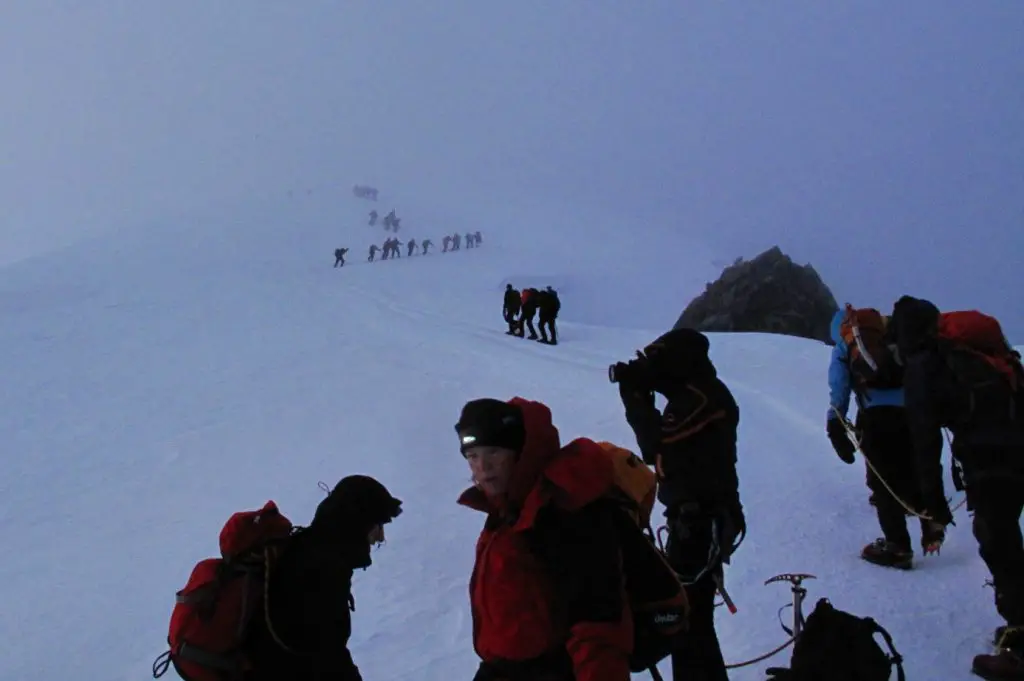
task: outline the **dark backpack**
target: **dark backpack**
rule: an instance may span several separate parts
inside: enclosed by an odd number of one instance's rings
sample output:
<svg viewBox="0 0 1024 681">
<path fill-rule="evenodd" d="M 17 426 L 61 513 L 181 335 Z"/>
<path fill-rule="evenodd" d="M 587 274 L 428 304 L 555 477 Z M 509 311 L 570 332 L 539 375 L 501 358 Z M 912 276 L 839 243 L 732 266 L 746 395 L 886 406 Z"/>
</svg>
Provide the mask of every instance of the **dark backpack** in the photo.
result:
<svg viewBox="0 0 1024 681">
<path fill-rule="evenodd" d="M 633 673 L 649 670 L 670 655 L 678 638 L 689 626 L 690 604 L 683 584 L 657 546 L 650 522 L 656 495 L 657 481 L 655 473 L 634 452 L 604 440 L 598 443 L 600 450 L 610 459 L 613 469 L 614 486 L 606 498 L 625 512 L 616 515 L 626 589 L 634 624 L 633 652 L 628 662 Z"/>
<path fill-rule="evenodd" d="M 859 617 L 836 608 L 823 597 L 817 603 L 814 610 L 807 618 L 804 626 L 795 643 L 789 668 L 770 668 L 766 671 L 772 681 L 890 681 L 892 668 L 896 667 L 898 681 L 905 681 L 902 657 L 895 649 L 890 634 L 871 617 Z M 883 651 L 875 638 L 875 634 L 880 634 L 888 646 L 889 654 Z"/>
<path fill-rule="evenodd" d="M 544 292 L 546 295 L 546 300 L 545 302 L 547 310 L 546 310 L 551 316 L 555 316 L 560 310 L 560 301 L 557 292 L 552 289 L 548 289 Z"/>
</svg>

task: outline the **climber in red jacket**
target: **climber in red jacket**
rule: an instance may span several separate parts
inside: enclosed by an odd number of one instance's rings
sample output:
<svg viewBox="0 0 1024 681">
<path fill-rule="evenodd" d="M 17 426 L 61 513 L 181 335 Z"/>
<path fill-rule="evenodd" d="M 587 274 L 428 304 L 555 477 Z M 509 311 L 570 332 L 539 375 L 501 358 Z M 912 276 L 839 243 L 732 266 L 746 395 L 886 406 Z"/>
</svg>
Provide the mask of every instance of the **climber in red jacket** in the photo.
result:
<svg viewBox="0 0 1024 681">
<path fill-rule="evenodd" d="M 592 440 L 580 438 L 563 448 L 547 405 L 514 397 L 510 402 L 484 398 L 467 403 L 456 426 L 463 454 L 471 469 L 474 485 L 462 494 L 458 503 L 488 514 L 477 545 L 470 590 L 475 649 L 482 662 L 473 681 L 506 681 L 523 678 L 539 681 L 630 681 L 629 657 L 633 647 L 633 625 L 620 564 L 620 547 L 608 506 L 592 503 L 610 488 L 610 473 L 593 470 Z"/>
</svg>

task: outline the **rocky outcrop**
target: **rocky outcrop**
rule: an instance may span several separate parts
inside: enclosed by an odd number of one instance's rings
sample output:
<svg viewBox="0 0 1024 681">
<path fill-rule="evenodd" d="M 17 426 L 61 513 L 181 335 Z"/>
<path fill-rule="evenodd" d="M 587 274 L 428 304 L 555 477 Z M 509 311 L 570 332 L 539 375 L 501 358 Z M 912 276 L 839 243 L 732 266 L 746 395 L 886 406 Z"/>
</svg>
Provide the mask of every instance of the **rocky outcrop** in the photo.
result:
<svg viewBox="0 0 1024 681">
<path fill-rule="evenodd" d="M 724 270 L 718 280 L 708 284 L 704 292 L 688 305 L 673 328 L 691 328 L 707 332 L 761 332 L 782 334 L 818 340 L 831 345 L 830 324 L 838 305 L 831 291 L 811 265 L 797 265 L 776 246 L 748 261 L 740 258 Z"/>
</svg>

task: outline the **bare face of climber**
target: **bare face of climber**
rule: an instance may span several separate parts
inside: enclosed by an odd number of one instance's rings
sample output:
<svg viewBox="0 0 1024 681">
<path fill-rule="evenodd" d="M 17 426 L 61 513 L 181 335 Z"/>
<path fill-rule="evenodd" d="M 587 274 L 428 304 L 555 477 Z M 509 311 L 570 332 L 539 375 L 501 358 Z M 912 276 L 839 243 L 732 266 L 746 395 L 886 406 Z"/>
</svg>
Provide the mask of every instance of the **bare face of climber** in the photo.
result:
<svg viewBox="0 0 1024 681">
<path fill-rule="evenodd" d="M 494 446 L 474 446 L 466 449 L 464 455 L 471 470 L 473 483 L 484 492 L 487 496 L 494 497 L 502 495 L 507 491 L 517 456 L 516 450 Z"/>
<path fill-rule="evenodd" d="M 384 543 L 385 537 L 384 529 L 382 524 L 377 524 L 370 529 L 367 536 L 368 543 L 372 546 L 376 546 Z"/>
</svg>

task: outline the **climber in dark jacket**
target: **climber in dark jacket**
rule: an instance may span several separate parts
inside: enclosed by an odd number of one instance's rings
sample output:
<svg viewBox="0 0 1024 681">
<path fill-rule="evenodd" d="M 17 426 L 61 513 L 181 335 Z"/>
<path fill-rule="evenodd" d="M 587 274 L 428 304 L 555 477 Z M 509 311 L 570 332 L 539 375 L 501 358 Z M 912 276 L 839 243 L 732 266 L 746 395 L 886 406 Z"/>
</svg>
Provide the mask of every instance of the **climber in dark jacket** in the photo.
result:
<svg viewBox="0 0 1024 681">
<path fill-rule="evenodd" d="M 557 293 L 550 285 L 538 293 L 539 331 L 541 337 L 540 342 L 553 345 L 557 345 L 557 334 L 555 321 L 560 310 L 560 301 Z"/>
<path fill-rule="evenodd" d="M 521 302 L 520 293 L 511 284 L 507 284 L 504 294 L 503 309 L 503 317 L 508 326 L 508 335 L 515 335 L 518 326 L 517 315 L 521 307 Z"/>
<path fill-rule="evenodd" d="M 633 362 L 616 364 L 613 369 L 628 422 L 636 436 L 644 461 L 655 467 L 659 477 L 658 498 L 664 506 L 669 534 L 666 549 L 668 560 L 684 582 L 692 609 L 690 630 L 672 656 L 673 678 L 706 681 L 727 681 L 727 671 L 714 625 L 715 594 L 724 578 L 724 567 L 745 531 L 745 520 L 736 468 L 739 409 L 728 387 L 720 380 L 709 356 L 709 339 L 701 333 L 690 329 L 675 329 L 654 340 Z M 668 398 L 663 414 L 655 407 L 655 393 Z"/>
<path fill-rule="evenodd" d="M 945 526 L 953 521 L 944 490 L 941 457 L 943 449 L 942 427 L 948 428 L 952 435 L 951 453 L 962 469 L 961 483 L 967 496 L 968 508 L 974 510 L 973 529 L 980 555 L 992 575 L 996 609 L 1007 623 L 996 631 L 998 654 L 975 656 L 972 670 L 984 679 L 1024 680 L 1024 547 L 1020 525 L 1024 499 L 1024 376 L 1018 355 L 1001 339 L 1006 348 L 994 351 L 990 361 L 971 352 L 961 352 L 938 334 L 940 312 L 932 302 L 905 296 L 895 303 L 891 320 L 900 358 L 904 365 L 905 400 L 921 477 L 921 494 L 927 514 Z"/>
<path fill-rule="evenodd" d="M 246 643 L 254 668 L 244 677 L 244 681 L 361 681 L 361 676 L 347 646 L 351 633 L 350 612 L 356 608 L 350 587 L 354 569 L 364 569 L 371 565 L 371 549 L 384 541 L 383 526 L 401 514 L 401 501 L 393 497 L 384 486 L 371 477 L 354 475 L 343 478 L 318 507 L 309 526 L 298 530 L 289 540 L 271 573 L 268 589 L 269 628 L 266 617 L 256 617 Z"/>
<path fill-rule="evenodd" d="M 524 288 L 521 293 L 521 304 L 520 315 L 517 321 L 516 335 L 523 337 L 525 332 L 525 328 L 528 328 L 530 333 L 529 338 L 534 340 L 538 339 L 538 335 L 534 326 L 533 321 L 538 309 L 538 291 L 533 288 Z"/>
</svg>

